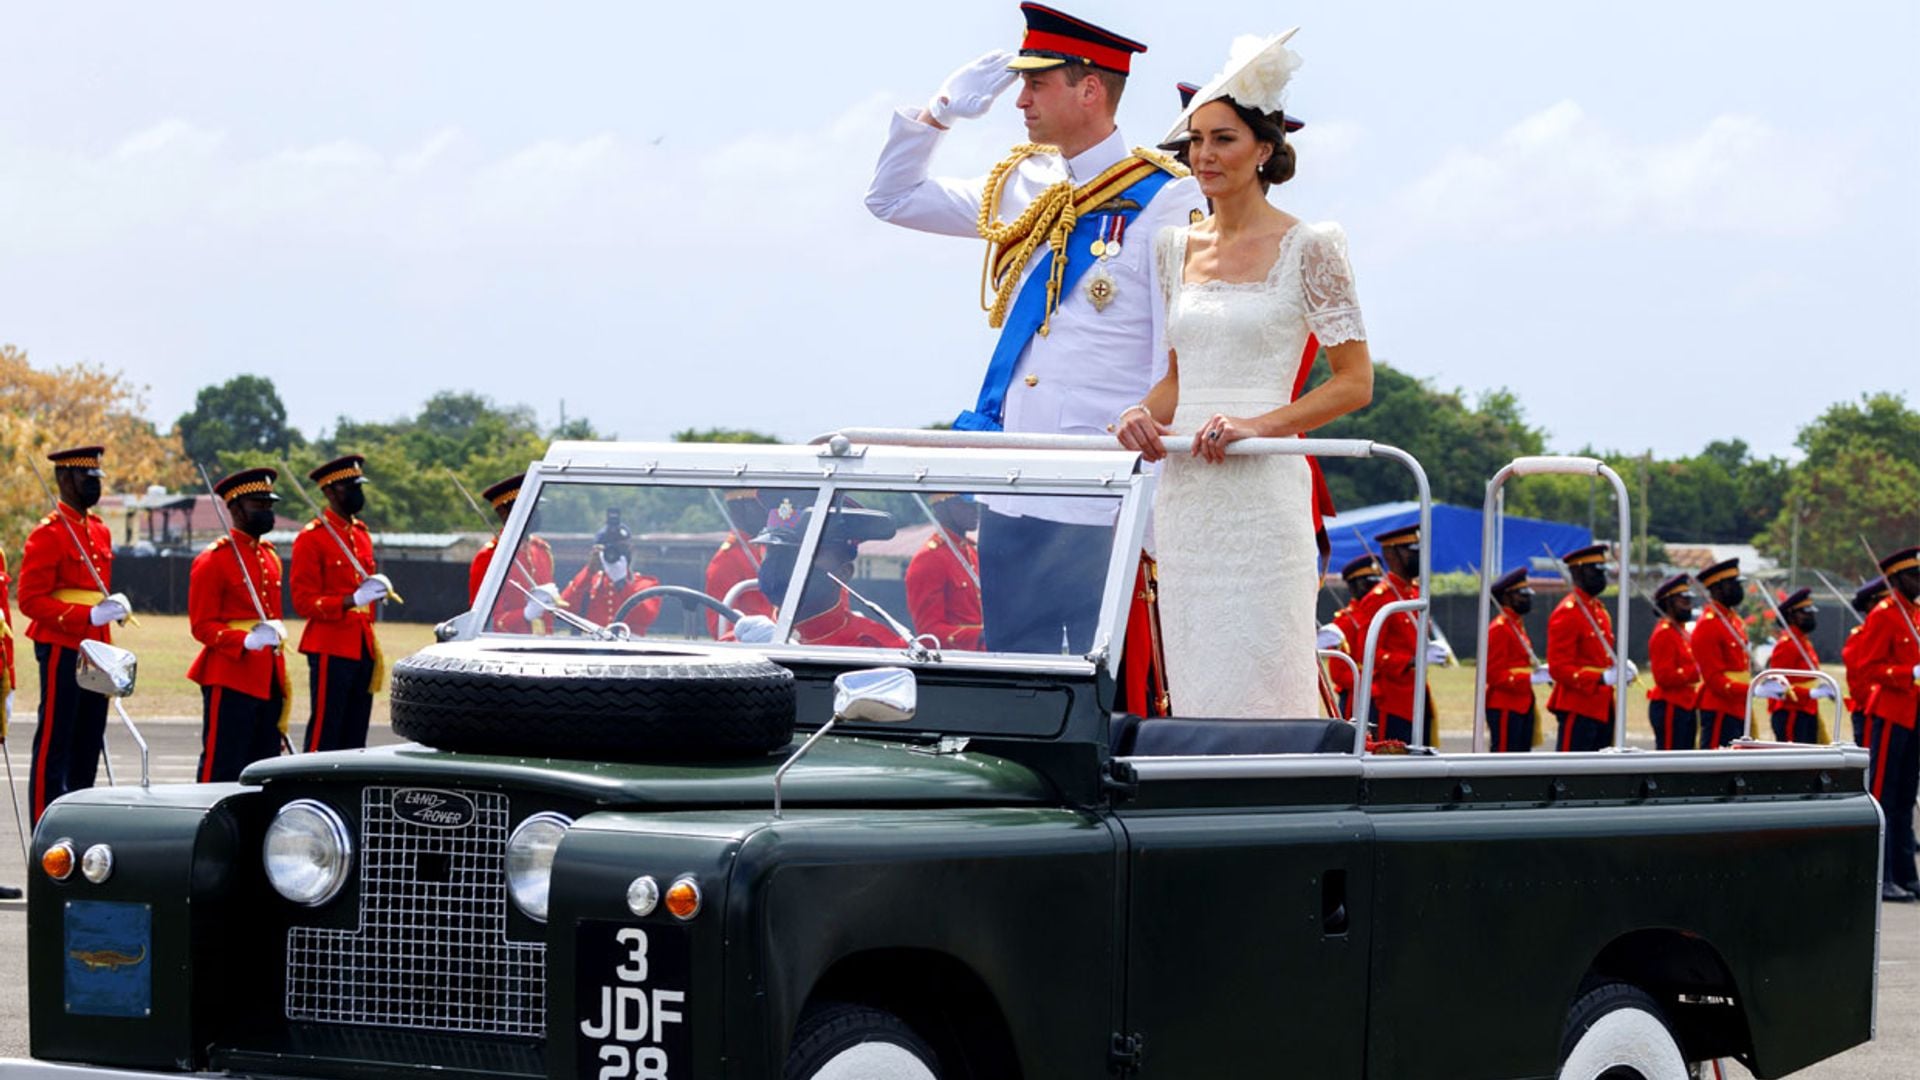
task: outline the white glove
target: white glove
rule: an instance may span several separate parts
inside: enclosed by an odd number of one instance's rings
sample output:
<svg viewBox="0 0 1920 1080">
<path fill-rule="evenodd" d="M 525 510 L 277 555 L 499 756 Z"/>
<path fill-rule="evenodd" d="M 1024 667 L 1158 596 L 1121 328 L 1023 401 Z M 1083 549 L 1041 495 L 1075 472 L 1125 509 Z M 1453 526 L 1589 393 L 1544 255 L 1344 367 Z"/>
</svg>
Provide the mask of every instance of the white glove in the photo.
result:
<svg viewBox="0 0 1920 1080">
<path fill-rule="evenodd" d="M 1605 685 L 1610 687 L 1616 685 L 1618 672 L 1616 668 L 1610 667 L 1604 670 L 1602 678 Z M 1626 665 L 1627 673 L 1627 680 L 1630 682 L 1638 677 L 1637 667 L 1629 660 Z"/>
<path fill-rule="evenodd" d="M 1789 687 L 1787 682 L 1784 678 L 1777 676 L 1771 676 L 1754 684 L 1753 689 L 1754 696 L 1769 700 L 1778 700 L 1786 697 Z"/>
<path fill-rule="evenodd" d="M 1916 684 L 1920 684 L 1920 665 L 1915 665 L 1912 674 L 1913 679 Z"/>
<path fill-rule="evenodd" d="M 734 635 L 736 640 L 743 643 L 772 643 L 777 623 L 764 615 L 750 614 L 742 617 L 734 628 Z"/>
<path fill-rule="evenodd" d="M 274 647 L 281 643 L 282 638 L 278 629 L 270 623 L 262 622 L 254 625 L 247 633 L 243 643 L 245 648 L 250 651 L 258 651 Z"/>
<path fill-rule="evenodd" d="M 952 73 L 926 107 L 930 117 L 942 127 L 950 126 L 953 120 L 978 118 L 988 111 L 999 94 L 1019 78 L 1018 73 L 1007 69 L 1014 56 L 1011 52 L 997 50 L 985 54 Z"/>
<path fill-rule="evenodd" d="M 357 607 L 366 606 L 376 601 L 386 598 L 390 592 L 390 588 L 383 575 L 375 575 L 368 578 L 359 585 L 352 595 L 352 606 Z"/>
<path fill-rule="evenodd" d="M 605 572 L 609 579 L 616 585 L 624 581 L 628 575 L 629 571 L 628 561 L 625 557 L 609 562 L 603 553 L 600 558 Z"/>
<path fill-rule="evenodd" d="M 1532 671 L 1529 682 L 1533 685 L 1549 685 L 1553 684 L 1553 678 L 1547 666 L 1541 665 Z"/>
<path fill-rule="evenodd" d="M 1451 658 L 1451 651 L 1446 646 L 1436 642 L 1431 642 L 1427 648 L 1427 660 L 1429 664 L 1446 664 Z"/>
<path fill-rule="evenodd" d="M 527 602 L 523 607 L 522 618 L 529 622 L 550 611 L 560 608 L 559 590 L 551 583 L 542 583 L 529 590 Z"/>
<path fill-rule="evenodd" d="M 1340 648 L 1344 643 L 1344 634 L 1332 623 L 1319 627 L 1316 638 L 1316 648 L 1326 650 Z"/>
<path fill-rule="evenodd" d="M 1831 700 L 1834 696 L 1834 690 L 1829 684 L 1822 683 L 1815 686 L 1811 691 L 1810 696 L 1815 699 L 1826 700 Z"/>
<path fill-rule="evenodd" d="M 131 606 L 126 596 L 120 592 L 107 597 L 91 608 L 89 616 L 91 624 L 96 627 L 103 626 L 111 622 L 124 622 L 131 614 Z"/>
</svg>

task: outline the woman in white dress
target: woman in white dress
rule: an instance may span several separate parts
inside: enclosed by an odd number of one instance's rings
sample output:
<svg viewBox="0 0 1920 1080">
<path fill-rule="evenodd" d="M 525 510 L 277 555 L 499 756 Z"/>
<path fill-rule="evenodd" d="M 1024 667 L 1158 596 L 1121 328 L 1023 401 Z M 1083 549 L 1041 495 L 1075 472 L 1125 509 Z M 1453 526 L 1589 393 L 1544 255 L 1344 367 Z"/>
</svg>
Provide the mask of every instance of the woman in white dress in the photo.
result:
<svg viewBox="0 0 1920 1080">
<path fill-rule="evenodd" d="M 1181 716 L 1299 718 L 1318 716 L 1315 604 L 1319 571 L 1312 521 L 1308 462 L 1295 456 L 1227 456 L 1226 446 L 1243 438 L 1300 436 L 1371 401 L 1372 366 L 1341 229 L 1335 224 L 1308 224 L 1268 203 L 1267 192 L 1293 175 L 1294 153 L 1284 134 L 1281 94 L 1300 58 L 1284 47 L 1290 31 L 1272 39 L 1240 39 L 1226 69 L 1197 93 L 1168 138 L 1186 140 L 1188 161 L 1214 213 L 1189 227 L 1162 230 L 1153 242 L 1167 305 L 1168 371 L 1142 402 L 1123 411 L 1116 425 L 1119 441 L 1151 461 L 1166 459 L 1154 507 L 1163 641 L 1173 709 Z M 1329 359 L 1332 377 L 1295 401 L 1293 392 L 1308 334 L 1316 334 Z M 1160 440 L 1177 432 L 1192 432 L 1186 452 L 1165 453 Z"/>
</svg>

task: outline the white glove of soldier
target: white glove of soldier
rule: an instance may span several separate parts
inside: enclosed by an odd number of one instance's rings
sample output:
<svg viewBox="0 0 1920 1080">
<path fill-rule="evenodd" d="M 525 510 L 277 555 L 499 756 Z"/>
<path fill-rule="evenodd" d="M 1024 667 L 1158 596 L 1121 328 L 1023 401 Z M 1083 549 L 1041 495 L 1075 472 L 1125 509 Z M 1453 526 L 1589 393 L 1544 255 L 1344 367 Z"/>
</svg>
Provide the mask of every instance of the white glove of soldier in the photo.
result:
<svg viewBox="0 0 1920 1080">
<path fill-rule="evenodd" d="M 1778 700 L 1787 696 L 1789 687 L 1787 682 L 1784 678 L 1777 676 L 1770 676 L 1755 683 L 1753 687 L 1754 696 L 1769 700 Z"/>
<path fill-rule="evenodd" d="M 1547 666 L 1541 665 L 1532 671 L 1529 682 L 1533 685 L 1549 685 L 1553 684 L 1553 678 Z"/>
<path fill-rule="evenodd" d="M 1912 676 L 1915 683 L 1920 684 L 1920 665 L 1915 665 L 1912 672 Z"/>
<path fill-rule="evenodd" d="M 629 561 L 624 557 L 609 562 L 603 553 L 601 557 L 603 568 L 608 578 L 615 584 L 623 583 L 629 572 Z"/>
<path fill-rule="evenodd" d="M 523 607 L 523 619 L 530 622 L 549 611 L 562 607 L 557 587 L 551 583 L 542 583 L 529 590 L 527 602 Z"/>
<path fill-rule="evenodd" d="M 952 73 L 926 107 L 929 117 L 941 127 L 949 127 L 954 119 L 976 119 L 988 112 L 997 96 L 1018 79 L 1018 73 L 1007 70 L 1015 55 L 1001 49 L 985 54 Z"/>
<path fill-rule="evenodd" d="M 768 643 L 773 642 L 776 624 L 773 620 L 761 615 L 753 614 L 743 616 L 733 629 L 736 641 L 744 643 Z"/>
<path fill-rule="evenodd" d="M 1316 648 L 1324 650 L 1336 649 L 1341 647 L 1344 643 L 1344 635 L 1336 625 L 1330 623 L 1322 626 L 1318 630 L 1316 637 Z"/>
<path fill-rule="evenodd" d="M 1610 687 L 1616 685 L 1616 679 L 1618 672 L 1616 668 L 1609 667 L 1603 671 L 1603 683 Z M 1629 660 L 1626 665 L 1627 679 L 1630 682 L 1638 677 L 1637 667 Z"/>
<path fill-rule="evenodd" d="M 89 616 L 91 624 L 96 627 L 103 626 L 111 622 L 123 622 L 131 616 L 131 604 L 123 593 L 116 593 L 107 597 L 91 608 Z"/>
<path fill-rule="evenodd" d="M 243 645 L 248 651 L 258 651 L 274 647 L 280 644 L 282 638 L 278 629 L 269 622 L 256 623 L 247 633 Z"/>
<path fill-rule="evenodd" d="M 1833 687 L 1824 683 L 1815 686 L 1811 691 L 1810 696 L 1815 699 L 1826 700 L 1830 700 L 1835 696 Z"/>
<path fill-rule="evenodd" d="M 1427 648 L 1427 660 L 1429 664 L 1446 664 L 1451 658 L 1451 651 L 1448 647 L 1437 642 L 1430 642 Z"/>
<path fill-rule="evenodd" d="M 390 593 L 390 586 L 384 575 L 377 574 L 369 577 L 358 586 L 352 595 L 352 606 L 357 607 L 365 606 L 387 597 Z"/>
</svg>

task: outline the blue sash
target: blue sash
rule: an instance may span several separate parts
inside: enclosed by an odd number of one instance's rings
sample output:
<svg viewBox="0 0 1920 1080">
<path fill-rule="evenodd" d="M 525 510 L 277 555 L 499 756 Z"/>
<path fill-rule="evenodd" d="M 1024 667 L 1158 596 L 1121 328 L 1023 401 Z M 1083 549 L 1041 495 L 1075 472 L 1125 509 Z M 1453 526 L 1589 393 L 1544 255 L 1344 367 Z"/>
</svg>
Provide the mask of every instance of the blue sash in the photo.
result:
<svg viewBox="0 0 1920 1080">
<path fill-rule="evenodd" d="M 1050 247 L 1042 251 L 1005 320 L 974 409 L 961 412 L 952 425 L 955 430 L 976 431 L 1002 431 L 1005 400 L 1019 356 L 1030 339 L 1046 321 L 1047 287 L 1054 253 Z M 1090 250 L 1107 214 L 1089 213 L 1078 221 L 1067 242 L 1067 259 L 1059 294 L 1062 304 L 1085 272 L 1099 259 Z M 1172 175 L 1158 169 L 1124 190 L 1119 197 L 1130 197 L 1139 207 L 1116 213 L 1130 225 Z"/>
</svg>

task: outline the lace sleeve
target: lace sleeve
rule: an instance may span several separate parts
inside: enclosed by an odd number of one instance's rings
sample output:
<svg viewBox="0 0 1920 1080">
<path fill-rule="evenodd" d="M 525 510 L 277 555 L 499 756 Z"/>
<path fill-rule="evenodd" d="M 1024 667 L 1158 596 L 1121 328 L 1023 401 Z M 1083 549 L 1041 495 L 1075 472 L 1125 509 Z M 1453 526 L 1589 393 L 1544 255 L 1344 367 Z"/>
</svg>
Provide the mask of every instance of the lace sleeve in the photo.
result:
<svg viewBox="0 0 1920 1080">
<path fill-rule="evenodd" d="M 1180 242 L 1180 226 L 1168 226 L 1159 230 L 1154 237 L 1153 246 L 1156 275 L 1163 312 L 1170 303 L 1177 275 L 1182 274 L 1184 258 L 1184 246 Z"/>
<path fill-rule="evenodd" d="M 1324 348 L 1351 341 L 1367 339 L 1347 254 L 1344 231 L 1336 225 L 1316 226 L 1303 237 L 1301 279 L 1306 323 Z"/>
</svg>

